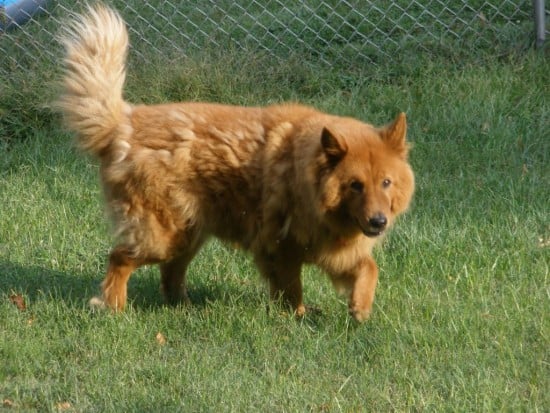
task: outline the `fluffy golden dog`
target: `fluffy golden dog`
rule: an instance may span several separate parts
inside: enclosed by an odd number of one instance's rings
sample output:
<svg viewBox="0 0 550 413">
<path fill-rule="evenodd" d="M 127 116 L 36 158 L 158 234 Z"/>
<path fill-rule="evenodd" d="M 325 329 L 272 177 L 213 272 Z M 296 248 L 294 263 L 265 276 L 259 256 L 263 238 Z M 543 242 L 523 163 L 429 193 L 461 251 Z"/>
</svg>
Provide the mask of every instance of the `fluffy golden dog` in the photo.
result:
<svg viewBox="0 0 550 413">
<path fill-rule="evenodd" d="M 107 273 L 102 285 L 102 296 L 91 302 L 117 310 L 123 309 L 127 299 L 127 282 L 132 272 L 142 265 L 160 263 L 162 291 L 169 303 L 187 299 L 185 280 L 188 265 L 203 243 L 211 236 L 237 243 L 251 253 L 260 272 L 269 284 L 271 297 L 285 299 L 299 316 L 305 312 L 300 275 L 303 263 L 315 263 L 327 273 L 335 286 L 348 295 L 350 313 L 359 321 L 367 319 L 372 308 L 378 274 L 371 252 L 379 237 L 409 205 L 414 189 L 413 173 L 407 161 L 406 118 L 402 113 L 389 126 L 377 127 L 349 118 L 329 115 L 301 105 L 287 104 L 264 107 L 242 107 L 204 103 L 179 103 L 150 106 L 128 104 L 122 97 L 128 40 L 125 24 L 117 12 L 98 4 L 72 22 L 62 40 L 66 48 L 64 90 L 59 103 L 68 127 L 78 135 L 79 146 L 99 158 L 101 179 L 107 207 L 113 221 L 117 243 L 110 254 Z"/>
</svg>

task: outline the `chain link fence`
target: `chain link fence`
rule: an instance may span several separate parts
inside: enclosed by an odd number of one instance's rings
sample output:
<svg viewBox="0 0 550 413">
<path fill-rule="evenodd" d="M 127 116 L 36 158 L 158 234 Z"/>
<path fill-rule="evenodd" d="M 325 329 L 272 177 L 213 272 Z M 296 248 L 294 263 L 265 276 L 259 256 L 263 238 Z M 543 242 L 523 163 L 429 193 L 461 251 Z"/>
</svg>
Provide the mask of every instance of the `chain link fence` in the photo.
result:
<svg viewBox="0 0 550 413">
<path fill-rule="evenodd" d="M 534 4 L 531 0 L 470 0 L 400 0 L 396 1 L 374 0 L 304 0 L 298 1 L 270 0 L 154 0 L 150 1 L 115 1 L 107 2 L 119 10 L 127 21 L 132 38 L 133 54 L 147 61 L 158 58 L 167 58 L 214 51 L 234 50 L 265 54 L 280 62 L 291 56 L 336 68 L 393 62 L 407 57 L 414 58 L 420 53 L 453 58 L 494 58 L 526 49 L 535 43 Z M 69 15 L 83 9 L 84 1 L 0 0 L 0 76 L 6 79 L 14 72 L 37 73 L 42 65 L 55 64 L 62 54 L 55 37 Z M 549 15 L 546 8 L 543 20 Z"/>
</svg>

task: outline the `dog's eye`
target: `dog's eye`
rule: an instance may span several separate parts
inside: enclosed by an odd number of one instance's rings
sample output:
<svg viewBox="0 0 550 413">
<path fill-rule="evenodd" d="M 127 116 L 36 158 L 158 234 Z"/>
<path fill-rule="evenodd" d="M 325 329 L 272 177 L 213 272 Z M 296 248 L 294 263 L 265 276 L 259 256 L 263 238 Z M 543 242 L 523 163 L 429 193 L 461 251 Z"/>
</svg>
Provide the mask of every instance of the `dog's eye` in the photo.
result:
<svg viewBox="0 0 550 413">
<path fill-rule="evenodd" d="M 390 179 L 384 179 L 382 182 L 383 189 L 384 188 L 388 188 L 391 184 L 392 183 Z"/>
<path fill-rule="evenodd" d="M 353 180 L 350 184 L 350 188 L 354 191 L 360 193 L 362 192 L 364 187 L 363 183 L 357 180 Z"/>
</svg>

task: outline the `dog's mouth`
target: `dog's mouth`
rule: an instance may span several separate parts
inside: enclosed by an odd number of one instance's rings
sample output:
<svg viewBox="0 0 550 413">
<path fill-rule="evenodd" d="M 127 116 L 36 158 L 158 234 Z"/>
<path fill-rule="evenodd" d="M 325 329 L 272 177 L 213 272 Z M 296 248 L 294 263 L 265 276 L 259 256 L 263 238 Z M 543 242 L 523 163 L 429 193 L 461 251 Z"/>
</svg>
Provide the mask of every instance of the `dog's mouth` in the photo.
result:
<svg viewBox="0 0 550 413">
<path fill-rule="evenodd" d="M 373 238 L 378 236 L 382 234 L 383 230 L 382 230 L 363 229 L 362 230 L 363 234 L 369 237 Z"/>
<path fill-rule="evenodd" d="M 379 236 L 384 232 L 384 228 L 374 228 L 371 226 L 367 224 L 368 225 L 361 225 L 361 224 L 358 219 L 356 222 L 358 227 L 359 227 L 365 236 L 372 238 L 374 238 Z"/>
</svg>

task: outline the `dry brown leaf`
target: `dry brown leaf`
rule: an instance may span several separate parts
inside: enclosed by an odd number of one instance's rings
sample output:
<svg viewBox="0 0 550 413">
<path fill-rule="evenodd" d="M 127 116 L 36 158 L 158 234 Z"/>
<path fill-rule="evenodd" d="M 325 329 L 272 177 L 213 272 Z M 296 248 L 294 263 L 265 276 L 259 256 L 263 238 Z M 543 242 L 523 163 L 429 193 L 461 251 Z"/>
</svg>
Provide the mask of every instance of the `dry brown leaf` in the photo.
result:
<svg viewBox="0 0 550 413">
<path fill-rule="evenodd" d="M 72 407 L 71 403 L 67 402 L 60 402 L 56 404 L 56 408 L 59 410 L 68 410 L 72 408 Z"/>
<path fill-rule="evenodd" d="M 26 306 L 25 301 L 22 295 L 18 294 L 13 294 L 9 296 L 10 300 L 20 311 L 24 311 L 26 310 Z"/>
<path fill-rule="evenodd" d="M 17 404 L 11 400 L 9 399 L 4 399 L 2 403 L 2 406 L 5 408 L 16 408 L 17 406 Z"/>
<path fill-rule="evenodd" d="M 161 345 L 161 346 L 166 344 L 166 339 L 164 335 L 162 333 L 158 332 L 156 336 L 156 339 L 159 345 Z"/>
</svg>

